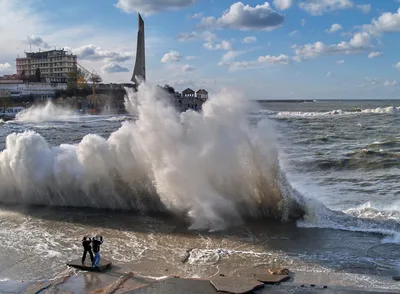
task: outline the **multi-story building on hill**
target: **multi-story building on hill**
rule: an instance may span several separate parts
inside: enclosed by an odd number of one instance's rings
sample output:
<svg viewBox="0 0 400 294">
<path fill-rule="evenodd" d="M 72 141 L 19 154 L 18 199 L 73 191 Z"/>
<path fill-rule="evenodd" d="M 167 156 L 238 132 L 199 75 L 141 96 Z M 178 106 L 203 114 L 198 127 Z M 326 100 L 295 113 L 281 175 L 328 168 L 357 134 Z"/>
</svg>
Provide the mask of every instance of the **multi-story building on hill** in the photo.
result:
<svg viewBox="0 0 400 294">
<path fill-rule="evenodd" d="M 68 74 L 72 71 L 76 70 L 77 66 L 77 55 L 69 54 L 63 49 L 59 50 L 53 50 L 47 51 L 26 53 L 26 58 L 17 58 L 16 63 L 17 75 L 23 75 L 30 76 L 35 75 L 37 68 L 41 69 L 40 70 L 40 75 L 44 80 L 48 82 L 63 83 L 67 83 L 68 78 Z"/>
</svg>

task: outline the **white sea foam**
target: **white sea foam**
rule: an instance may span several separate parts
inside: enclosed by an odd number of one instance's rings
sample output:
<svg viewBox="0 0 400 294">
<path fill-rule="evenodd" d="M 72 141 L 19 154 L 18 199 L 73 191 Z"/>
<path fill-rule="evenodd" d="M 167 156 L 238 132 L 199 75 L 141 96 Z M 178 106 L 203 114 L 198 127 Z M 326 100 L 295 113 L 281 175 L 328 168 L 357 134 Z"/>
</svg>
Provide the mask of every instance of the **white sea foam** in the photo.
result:
<svg viewBox="0 0 400 294">
<path fill-rule="evenodd" d="M 296 202 L 295 195 L 280 170 L 273 136 L 267 120 L 261 120 L 254 127 L 248 123 L 247 114 L 256 107 L 234 91 L 224 90 L 205 103 L 201 113 L 190 111 L 181 114 L 171 106 L 165 93 L 157 87 L 143 84 L 137 94 L 128 90 L 126 106 L 130 113 L 139 116 L 136 121 L 126 122 L 106 140 L 98 135 L 86 135 L 78 145 L 63 144 L 52 148 L 43 137 L 32 131 L 9 135 L 6 140 L 6 149 L 0 153 L 0 201 L 37 204 L 132 209 L 143 211 L 167 211 L 188 217 L 192 223 L 192 228 L 220 229 L 227 225 L 240 223 L 243 217 L 269 216 L 279 218 L 288 218 Z M 30 109 L 18 119 L 52 119 L 56 116 L 70 115 L 72 113 L 58 113 L 51 104 L 42 109 Z"/>
<path fill-rule="evenodd" d="M 289 117 L 310 118 L 318 117 L 335 116 L 343 116 L 369 114 L 392 114 L 400 111 L 400 107 L 388 106 L 390 107 L 380 107 L 372 109 L 360 109 L 348 111 L 344 111 L 340 109 L 323 112 L 300 112 L 284 111 L 278 112 L 271 115 L 278 117 L 286 117 L 291 118 Z M 271 113 L 266 112 L 270 115 Z"/>
<path fill-rule="evenodd" d="M 301 227 L 306 227 L 310 228 L 314 227 L 323 228 L 327 228 L 358 232 L 364 232 L 381 234 L 388 236 L 383 239 L 383 242 L 387 242 L 396 243 L 400 241 L 399 236 L 399 216 L 400 214 L 398 210 L 380 210 L 372 207 L 370 203 L 367 203 L 358 207 L 346 210 L 342 212 L 330 210 L 318 201 L 309 199 L 305 208 L 306 211 L 304 219 L 298 221 L 298 225 Z"/>
<path fill-rule="evenodd" d="M 21 122 L 33 122 L 38 123 L 36 122 L 53 121 L 64 121 L 74 119 L 78 119 L 79 117 L 74 110 L 66 107 L 62 107 L 58 105 L 56 105 L 49 100 L 45 105 L 35 105 L 24 110 L 18 113 L 17 114 L 15 120 Z"/>
</svg>

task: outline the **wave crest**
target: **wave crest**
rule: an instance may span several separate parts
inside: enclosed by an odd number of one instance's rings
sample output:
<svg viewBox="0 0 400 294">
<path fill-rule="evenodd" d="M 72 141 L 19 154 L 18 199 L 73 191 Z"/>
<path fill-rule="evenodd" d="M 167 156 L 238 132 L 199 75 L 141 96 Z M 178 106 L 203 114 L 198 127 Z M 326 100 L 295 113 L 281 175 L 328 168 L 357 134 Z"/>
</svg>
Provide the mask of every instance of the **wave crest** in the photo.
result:
<svg viewBox="0 0 400 294">
<path fill-rule="evenodd" d="M 266 119 L 251 125 L 246 115 L 256 107 L 235 92 L 224 90 L 205 103 L 201 113 L 192 111 L 179 113 L 169 104 L 167 95 L 157 87 L 143 84 L 137 93 L 127 89 L 126 106 L 130 113 L 137 116 L 137 120 L 123 122 L 121 128 L 105 139 L 97 135 L 89 134 L 77 145 L 63 144 L 52 148 L 42 136 L 31 131 L 9 135 L 6 140 L 6 149 L 0 153 L 0 198 L 1 202 L 139 210 L 143 212 L 154 211 L 167 212 L 191 218 L 192 229 L 219 229 L 242 222 L 244 218 L 265 216 L 283 219 L 300 216 L 302 212 L 298 194 L 289 185 L 284 174 L 280 171 L 273 133 Z"/>
</svg>

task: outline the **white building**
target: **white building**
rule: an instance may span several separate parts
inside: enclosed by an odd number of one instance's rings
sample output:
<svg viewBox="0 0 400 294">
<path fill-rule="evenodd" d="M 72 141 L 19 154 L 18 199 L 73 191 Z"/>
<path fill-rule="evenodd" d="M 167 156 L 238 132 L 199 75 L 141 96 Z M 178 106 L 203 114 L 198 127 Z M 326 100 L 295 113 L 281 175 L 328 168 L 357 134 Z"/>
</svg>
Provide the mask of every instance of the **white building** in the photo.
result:
<svg viewBox="0 0 400 294">
<path fill-rule="evenodd" d="M 26 58 L 17 58 L 16 60 L 17 74 L 20 75 L 23 73 L 27 76 L 35 74 L 37 68 L 40 68 L 41 77 L 46 78 L 47 81 L 52 82 L 65 83 L 67 82 L 68 74 L 73 71 L 77 69 L 77 55 L 69 54 L 63 49 L 59 50 L 53 50 L 40 52 L 36 52 L 26 53 Z"/>
</svg>

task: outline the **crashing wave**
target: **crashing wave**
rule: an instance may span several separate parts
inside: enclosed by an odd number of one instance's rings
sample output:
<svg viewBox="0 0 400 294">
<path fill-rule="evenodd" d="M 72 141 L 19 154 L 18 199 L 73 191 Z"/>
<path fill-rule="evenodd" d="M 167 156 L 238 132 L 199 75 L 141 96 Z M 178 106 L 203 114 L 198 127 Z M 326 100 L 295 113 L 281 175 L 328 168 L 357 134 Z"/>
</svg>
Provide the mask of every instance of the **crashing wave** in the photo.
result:
<svg viewBox="0 0 400 294">
<path fill-rule="evenodd" d="M 192 228 L 217 229 L 242 222 L 244 218 L 261 217 L 271 217 L 285 220 L 302 216 L 301 197 L 290 186 L 285 176 L 280 170 L 275 142 L 267 120 L 260 120 L 255 125 L 248 122 L 247 114 L 256 107 L 236 93 L 224 90 L 204 104 L 201 112 L 187 111 L 180 114 L 168 101 L 168 97 L 160 88 L 142 84 L 137 93 L 127 90 L 126 107 L 132 115 L 137 116 L 137 120 L 123 122 L 121 128 L 113 133 L 108 139 L 92 134 L 85 136 L 80 143 L 75 145 L 67 144 L 51 147 L 41 135 L 31 131 L 9 135 L 6 140 L 6 148 L 0 154 L 0 202 L 62 206 L 125 209 L 147 212 L 166 212 L 191 219 Z M 21 115 L 18 119 L 49 119 L 48 110 L 44 117 L 36 109 Z"/>
</svg>

